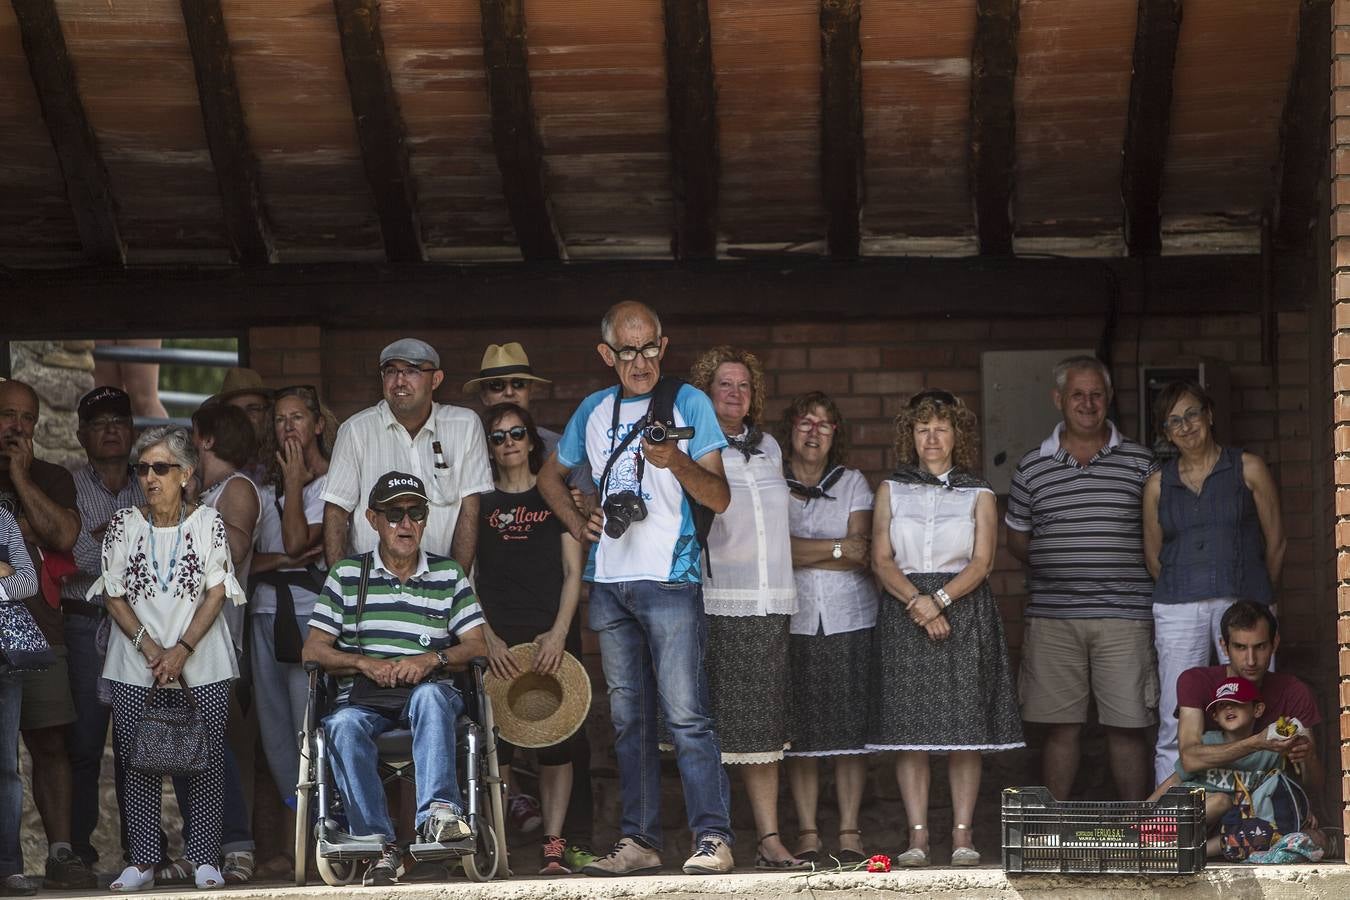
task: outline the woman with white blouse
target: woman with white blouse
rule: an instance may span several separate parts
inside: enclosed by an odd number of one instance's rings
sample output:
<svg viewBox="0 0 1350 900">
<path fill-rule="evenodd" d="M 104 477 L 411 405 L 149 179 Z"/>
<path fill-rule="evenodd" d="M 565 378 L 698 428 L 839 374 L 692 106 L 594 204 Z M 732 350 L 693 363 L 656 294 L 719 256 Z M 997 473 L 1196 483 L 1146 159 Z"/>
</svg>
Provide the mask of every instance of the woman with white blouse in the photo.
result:
<svg viewBox="0 0 1350 900">
<path fill-rule="evenodd" d="M 790 616 L 797 608 L 788 525 L 788 490 L 782 471 L 782 454 L 775 439 L 760 430 L 764 391 L 763 367 L 750 352 L 720 345 L 704 353 L 693 366 L 691 384 L 708 394 L 729 445 L 721 451 L 731 494 L 730 506 L 715 518 L 708 539 L 709 567 L 703 594 L 708 632 L 706 660 L 712 709 L 724 762 L 742 773 L 757 828 L 756 868 L 771 870 L 798 869 L 808 865 L 788 852 L 778 833 L 779 766 L 789 739 L 788 645 Z"/>
<path fill-rule="evenodd" d="M 790 622 L 789 659 L 791 685 L 792 747 L 787 753 L 789 778 L 800 828 L 797 858 L 817 863 L 823 856 L 816 820 L 819 794 L 818 757 L 833 757 L 838 814 L 838 863 L 852 864 L 865 860 L 858 820 L 866 774 L 868 659 L 879 597 L 869 569 L 873 493 L 861 471 L 845 467 L 848 447 L 847 425 L 835 403 L 824 393 L 812 392 L 797 397 L 785 411 L 782 430 L 791 448 L 782 468 L 789 489 L 788 516 L 798 607 Z"/>
<path fill-rule="evenodd" d="M 909 848 L 895 857 L 896 865 L 909 867 L 929 865 L 928 803 L 931 752 L 946 753 L 954 817 L 952 865 L 978 865 L 971 831 L 982 766 L 981 753 L 1025 746 L 1000 614 L 987 582 L 997 545 L 996 499 L 988 483 L 970 473 L 978 457 L 976 416 L 957 397 L 943 390 L 926 390 L 913 396 L 896 420 L 898 468 L 877 490 L 872 547 L 873 568 L 885 589 L 873 637 L 868 748 L 896 752 L 896 772 L 910 830 Z"/>
<path fill-rule="evenodd" d="M 178 705 L 179 688 L 189 687 L 211 737 L 211 760 L 205 772 L 187 777 L 190 817 L 185 854 L 192 863 L 198 888 L 219 888 L 225 883 L 219 868 L 224 797 L 223 749 L 230 683 L 239 673 L 230 635 L 222 613 L 227 602 L 242 606 L 246 598 L 234 575 L 226 529 L 215 509 L 189 503 L 184 494 L 199 459 L 185 428 L 164 426 L 147 429 L 133 448 L 134 467 L 148 501 L 146 506 L 119 510 L 109 522 L 103 542 L 102 575 L 89 590 L 90 598 L 103 592 L 113 624 L 103 674 L 112 684 L 114 733 L 124 760 L 132 757 L 135 731 L 154 685 L 156 705 Z M 161 777 L 126 768 L 121 812 L 129 837 L 131 864 L 110 884 L 113 891 L 138 891 L 154 886 L 154 865 L 159 861 Z"/>
</svg>

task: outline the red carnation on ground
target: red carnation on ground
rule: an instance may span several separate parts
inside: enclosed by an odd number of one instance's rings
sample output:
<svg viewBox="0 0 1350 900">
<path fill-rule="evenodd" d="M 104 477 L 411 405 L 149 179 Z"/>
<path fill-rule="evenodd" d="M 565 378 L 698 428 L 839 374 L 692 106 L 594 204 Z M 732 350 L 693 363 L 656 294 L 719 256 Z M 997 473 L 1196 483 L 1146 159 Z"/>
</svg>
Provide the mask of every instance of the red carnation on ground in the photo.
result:
<svg viewBox="0 0 1350 900">
<path fill-rule="evenodd" d="M 885 873 L 891 871 L 891 859 L 885 855 L 879 854 L 873 856 L 867 860 L 866 867 L 866 871 Z"/>
</svg>

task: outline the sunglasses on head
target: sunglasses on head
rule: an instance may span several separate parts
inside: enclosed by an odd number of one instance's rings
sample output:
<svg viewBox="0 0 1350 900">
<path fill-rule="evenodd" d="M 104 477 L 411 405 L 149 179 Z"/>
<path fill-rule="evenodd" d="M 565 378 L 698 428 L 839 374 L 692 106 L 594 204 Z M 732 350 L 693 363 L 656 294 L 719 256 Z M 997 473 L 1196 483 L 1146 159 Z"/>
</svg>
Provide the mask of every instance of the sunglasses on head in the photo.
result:
<svg viewBox="0 0 1350 900">
<path fill-rule="evenodd" d="M 923 402 L 929 400 L 937 404 L 954 406 L 958 404 L 957 398 L 952 393 L 938 389 L 928 389 L 913 395 L 908 402 L 908 408 L 915 409 Z"/>
<path fill-rule="evenodd" d="M 522 378 L 513 378 L 511 379 L 496 379 L 486 382 L 484 385 L 488 391 L 495 393 L 500 393 L 506 391 L 508 384 L 514 391 L 521 391 L 527 388 L 529 381 Z"/>
<path fill-rule="evenodd" d="M 518 425 L 505 430 L 498 429 L 490 432 L 488 435 L 489 440 L 495 445 L 500 446 L 504 444 L 508 436 L 515 442 L 521 442 L 528 436 L 528 430 L 522 425 Z"/>
<path fill-rule="evenodd" d="M 274 400 L 287 396 L 298 396 L 308 400 L 317 401 L 317 389 L 312 385 L 294 385 L 278 388 L 274 393 Z"/>
<path fill-rule="evenodd" d="M 131 469 L 141 478 L 147 477 L 150 471 L 161 477 L 168 475 L 174 469 L 181 468 L 181 464 L 161 462 L 149 463 L 139 462 L 131 465 Z"/>
<path fill-rule="evenodd" d="M 406 507 L 399 506 L 382 508 L 378 511 L 386 520 L 389 524 L 394 525 L 400 524 L 406 515 L 412 522 L 420 523 L 425 521 L 429 511 L 426 505 L 415 505 Z"/>
</svg>

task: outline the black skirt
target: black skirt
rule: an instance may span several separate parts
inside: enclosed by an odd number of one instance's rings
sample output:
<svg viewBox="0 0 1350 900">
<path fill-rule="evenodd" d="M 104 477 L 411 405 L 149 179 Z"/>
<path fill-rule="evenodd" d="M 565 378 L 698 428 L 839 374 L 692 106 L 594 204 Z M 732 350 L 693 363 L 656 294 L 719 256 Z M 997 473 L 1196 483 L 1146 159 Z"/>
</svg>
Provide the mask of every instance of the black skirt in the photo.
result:
<svg viewBox="0 0 1350 900">
<path fill-rule="evenodd" d="M 781 759 L 788 739 L 789 667 L 788 656 L 790 615 L 745 616 L 709 616 L 706 661 L 712 712 L 721 747 L 723 764 L 752 764 L 773 762 Z"/>
<path fill-rule="evenodd" d="M 789 659 L 792 689 L 792 742 L 788 756 L 828 756 L 866 753 L 868 675 L 872 628 L 829 635 L 791 635 Z"/>
<path fill-rule="evenodd" d="M 888 594 L 881 599 L 873 640 L 867 746 L 873 750 L 1006 750 L 1024 746 L 1020 714 L 998 607 L 986 582 L 970 594 L 955 600 L 945 612 L 952 629 L 947 640 L 934 641 L 908 618 L 904 602 Z M 906 576 L 921 592 L 928 593 L 947 583 L 953 575 L 923 573 Z"/>
</svg>

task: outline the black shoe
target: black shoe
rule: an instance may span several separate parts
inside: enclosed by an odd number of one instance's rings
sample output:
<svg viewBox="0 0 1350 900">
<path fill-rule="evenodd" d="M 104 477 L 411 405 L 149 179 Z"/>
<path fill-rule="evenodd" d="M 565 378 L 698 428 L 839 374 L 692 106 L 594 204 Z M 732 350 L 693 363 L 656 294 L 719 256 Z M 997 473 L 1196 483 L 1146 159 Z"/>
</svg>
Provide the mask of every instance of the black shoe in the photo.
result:
<svg viewBox="0 0 1350 900">
<path fill-rule="evenodd" d="M 364 886 L 390 886 L 398 883 L 399 877 L 403 874 L 402 853 L 398 846 L 390 844 L 385 846 L 383 853 L 371 866 L 364 875 L 363 882 Z"/>
<path fill-rule="evenodd" d="M 22 874 L 14 874 L 0 879 L 0 897 L 29 896 L 36 894 L 37 888 L 33 881 Z"/>
<path fill-rule="evenodd" d="M 63 848 L 57 851 L 57 856 L 47 858 L 45 870 L 44 888 L 48 890 L 58 889 L 65 890 L 81 890 L 98 888 L 96 874 L 87 866 L 83 860 L 68 849 Z"/>
</svg>

